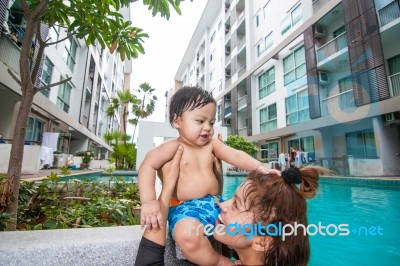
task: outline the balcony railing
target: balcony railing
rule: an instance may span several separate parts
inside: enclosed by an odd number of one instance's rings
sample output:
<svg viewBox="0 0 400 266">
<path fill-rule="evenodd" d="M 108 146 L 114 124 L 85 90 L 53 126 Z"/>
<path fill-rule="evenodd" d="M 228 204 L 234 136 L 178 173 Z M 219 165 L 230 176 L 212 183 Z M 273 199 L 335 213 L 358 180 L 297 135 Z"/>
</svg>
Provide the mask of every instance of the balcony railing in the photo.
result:
<svg viewBox="0 0 400 266">
<path fill-rule="evenodd" d="M 231 78 L 228 78 L 225 83 L 225 86 L 229 86 L 231 83 Z"/>
<path fill-rule="evenodd" d="M 241 97 L 238 102 L 238 109 L 240 109 L 246 106 L 247 106 L 247 95 L 246 95 L 242 97 Z"/>
<path fill-rule="evenodd" d="M 243 127 L 243 128 L 238 129 L 238 135 L 241 136 L 247 136 L 247 127 Z"/>
<path fill-rule="evenodd" d="M 331 114 L 340 111 L 347 111 L 352 110 L 356 107 L 354 101 L 353 92 L 354 91 L 350 90 L 349 91 L 343 92 L 339 94 L 332 96 L 322 100 L 322 107 L 323 115 Z"/>
<path fill-rule="evenodd" d="M 380 26 L 382 27 L 386 25 L 400 17 L 400 0 L 395 0 L 378 11 L 379 16 Z"/>
<path fill-rule="evenodd" d="M 245 46 L 246 42 L 246 36 L 243 36 L 241 40 L 239 42 L 238 47 L 238 51 L 239 51 Z"/>
<path fill-rule="evenodd" d="M 400 73 L 399 73 L 389 76 L 391 83 L 393 94 L 393 96 L 400 96 Z"/>
<path fill-rule="evenodd" d="M 246 65 L 242 66 L 244 67 L 241 67 L 238 73 L 238 77 L 242 76 L 246 71 Z"/>
<path fill-rule="evenodd" d="M 341 50 L 347 47 L 347 41 L 346 36 L 344 31 L 343 33 L 339 35 L 335 38 L 331 40 L 317 49 L 317 58 L 318 62 L 320 62 L 326 59 Z"/>
<path fill-rule="evenodd" d="M 20 73 L 19 68 L 20 49 L 15 42 L 14 42 L 9 38 L 5 35 L 0 35 L 0 61 L 4 63 L 6 65 L 12 70 L 18 74 Z"/>
<path fill-rule="evenodd" d="M 231 114 L 232 107 L 230 106 L 229 106 L 225 108 L 224 113 L 226 117 L 228 115 Z"/>
</svg>

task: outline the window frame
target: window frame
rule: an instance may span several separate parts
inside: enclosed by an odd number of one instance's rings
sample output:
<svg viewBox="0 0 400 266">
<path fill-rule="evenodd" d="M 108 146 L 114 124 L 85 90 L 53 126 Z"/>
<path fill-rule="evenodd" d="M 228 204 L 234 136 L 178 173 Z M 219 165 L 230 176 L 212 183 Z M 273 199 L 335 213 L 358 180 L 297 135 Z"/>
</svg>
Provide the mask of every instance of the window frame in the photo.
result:
<svg viewBox="0 0 400 266">
<path fill-rule="evenodd" d="M 308 91 L 306 87 L 305 89 L 301 90 L 290 96 L 286 98 L 285 99 L 285 108 L 286 124 L 287 126 L 292 125 L 311 120 L 309 109 L 309 107 Z M 287 110 L 289 109 L 288 104 L 289 99 L 291 99 L 294 98 L 295 100 L 295 110 Z M 307 100 L 307 106 L 300 109 L 300 105 L 301 101 L 299 101 L 300 96 L 301 97 L 305 97 Z M 303 112 L 308 114 L 306 119 L 300 119 L 300 112 Z M 295 115 L 296 120 L 295 122 L 291 122 L 291 118 L 294 117 Z M 303 93 L 306 95 L 301 95 L 299 94 Z"/>
<path fill-rule="evenodd" d="M 258 78 L 258 90 L 259 100 L 260 100 L 275 92 L 276 88 L 275 87 L 275 66 L 273 66 L 261 74 Z M 269 72 L 273 71 L 272 79 L 271 79 L 269 83 L 268 77 L 270 76 Z M 263 81 L 261 81 L 265 76 L 265 86 L 262 86 L 261 83 Z M 270 90 L 267 88 L 272 87 L 273 84 L 273 90 Z"/>
<path fill-rule="evenodd" d="M 277 129 L 277 106 L 276 102 L 272 104 L 271 104 L 264 108 L 260 109 L 259 114 L 259 119 L 260 133 L 264 133 L 269 132 L 273 130 Z M 269 113 L 273 111 L 271 109 L 274 105 L 275 111 L 275 116 L 272 116 L 271 118 L 271 113 Z M 265 116 L 266 120 L 264 121 L 262 121 L 263 117 L 264 117 L 263 112 L 267 113 L 266 114 Z M 268 126 L 271 125 L 273 126 Z"/>
</svg>

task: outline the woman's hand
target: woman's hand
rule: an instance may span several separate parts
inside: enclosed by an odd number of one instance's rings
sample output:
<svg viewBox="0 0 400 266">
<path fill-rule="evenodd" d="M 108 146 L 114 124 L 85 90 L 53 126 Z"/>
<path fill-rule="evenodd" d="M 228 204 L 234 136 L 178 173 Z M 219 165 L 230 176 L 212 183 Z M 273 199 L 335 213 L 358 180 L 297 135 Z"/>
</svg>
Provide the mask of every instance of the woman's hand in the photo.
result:
<svg viewBox="0 0 400 266">
<path fill-rule="evenodd" d="M 159 172 L 159 176 L 162 181 L 162 190 L 161 195 L 162 195 L 169 197 L 170 198 L 166 201 L 169 201 L 172 194 L 176 185 L 177 180 L 179 176 L 180 165 L 180 161 L 183 153 L 183 148 L 180 144 L 172 160 L 168 162 L 161 168 Z M 161 201 L 162 199 L 160 195 L 160 197 Z"/>
</svg>

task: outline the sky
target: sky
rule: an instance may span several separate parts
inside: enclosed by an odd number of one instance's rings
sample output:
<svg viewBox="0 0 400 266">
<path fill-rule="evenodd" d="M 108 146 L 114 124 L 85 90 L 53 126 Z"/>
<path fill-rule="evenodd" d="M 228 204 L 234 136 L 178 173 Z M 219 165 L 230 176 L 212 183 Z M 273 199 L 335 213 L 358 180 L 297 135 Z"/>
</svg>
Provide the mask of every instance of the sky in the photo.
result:
<svg viewBox="0 0 400 266">
<path fill-rule="evenodd" d="M 179 5 L 183 14 L 179 15 L 173 10 L 171 10 L 171 16 L 169 20 L 162 18 L 158 15 L 153 17 L 150 10 L 139 1 L 132 4 L 132 21 L 134 26 L 141 28 L 149 35 L 149 38 L 145 38 L 144 44 L 145 54 L 141 54 L 138 58 L 133 60 L 133 67 L 131 81 L 131 88 L 139 88 L 140 83 L 147 82 L 156 90 L 156 95 L 158 99 L 155 112 L 150 117 L 144 120 L 153 121 L 164 122 L 165 116 L 165 92 L 174 87 L 174 78 L 177 70 L 186 50 L 206 4 L 207 0 L 194 0 L 193 2 L 186 0 Z M 128 133 L 133 134 L 133 126 L 128 126 Z"/>
</svg>

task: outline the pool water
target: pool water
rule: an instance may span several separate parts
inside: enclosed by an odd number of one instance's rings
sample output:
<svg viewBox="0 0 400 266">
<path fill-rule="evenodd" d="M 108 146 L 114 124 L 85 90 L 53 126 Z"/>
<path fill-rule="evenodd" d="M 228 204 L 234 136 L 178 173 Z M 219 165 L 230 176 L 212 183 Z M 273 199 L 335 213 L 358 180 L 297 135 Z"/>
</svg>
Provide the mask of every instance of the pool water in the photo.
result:
<svg viewBox="0 0 400 266">
<path fill-rule="evenodd" d="M 351 233 L 347 236 L 323 236 L 318 234 L 310 237 L 311 255 L 309 266 L 330 265 L 400 265 L 400 186 L 385 187 L 351 184 L 337 184 L 324 177 L 320 182 L 320 187 L 315 198 L 308 200 L 308 223 L 318 225 L 319 221 L 323 226 L 345 224 Z M 233 194 L 237 186 L 244 182 L 244 177 L 237 177 L 227 176 L 224 181 L 224 190 L 223 195 L 224 199 L 229 199 Z M 331 227 L 330 232 L 334 232 L 334 227 Z"/>
<path fill-rule="evenodd" d="M 110 182 L 115 182 L 117 177 L 122 178 L 125 182 L 129 182 L 137 183 L 137 176 L 113 176 L 103 175 L 100 173 L 92 173 L 90 174 L 84 174 L 71 176 L 61 177 L 60 181 L 70 181 L 74 179 L 81 180 L 86 180 L 102 182 L 107 182 L 112 181 Z"/>
</svg>

